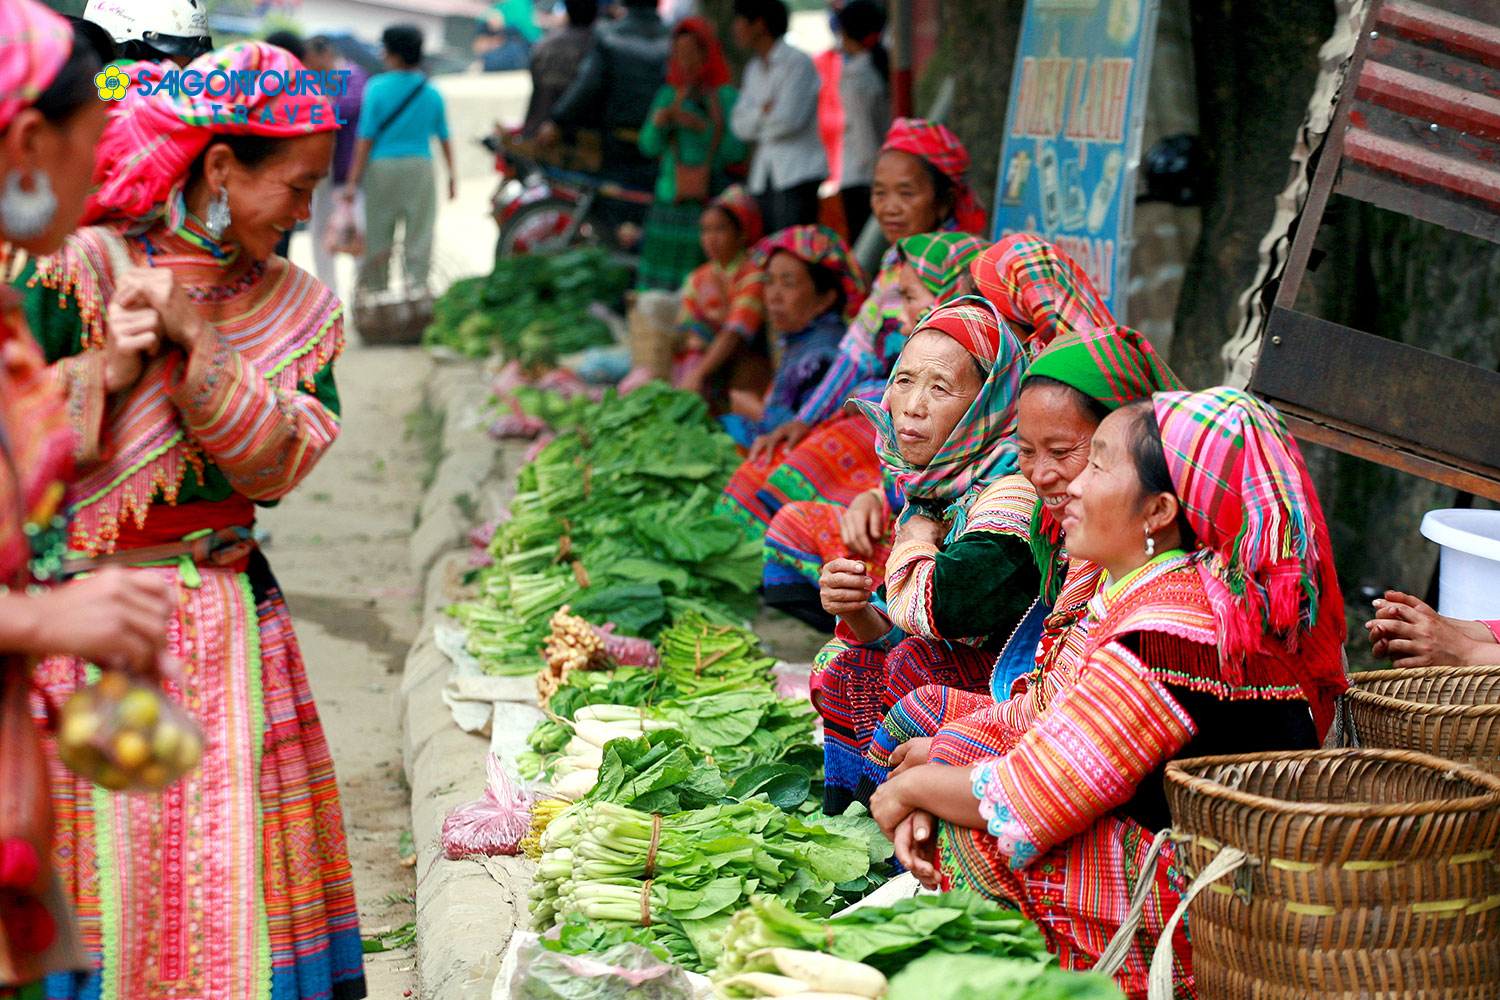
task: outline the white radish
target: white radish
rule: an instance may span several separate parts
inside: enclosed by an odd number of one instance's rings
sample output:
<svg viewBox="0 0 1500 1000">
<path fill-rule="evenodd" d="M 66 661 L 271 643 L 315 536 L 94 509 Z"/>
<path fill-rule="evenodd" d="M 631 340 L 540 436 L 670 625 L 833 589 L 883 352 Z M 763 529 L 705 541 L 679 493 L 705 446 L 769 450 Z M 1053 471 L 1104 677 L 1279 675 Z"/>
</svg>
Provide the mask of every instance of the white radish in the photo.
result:
<svg viewBox="0 0 1500 1000">
<path fill-rule="evenodd" d="M 807 992 L 809 988 L 808 984 L 802 981 L 769 973 L 745 973 L 725 980 L 720 984 L 721 988 L 738 987 L 752 991 L 756 996 L 775 997 L 784 997 Z"/>
<path fill-rule="evenodd" d="M 619 738 L 638 738 L 644 733 L 638 728 L 623 727 L 589 720 L 574 721 L 575 738 L 601 748 L 611 740 Z"/>
<path fill-rule="evenodd" d="M 594 770 L 577 770 L 560 779 L 555 780 L 552 785 L 553 792 L 559 797 L 571 800 L 577 800 L 588 794 L 598 782 L 598 772 Z"/>
<path fill-rule="evenodd" d="M 586 749 L 576 753 L 571 752 L 564 757 L 560 759 L 559 763 L 566 761 L 568 765 L 567 771 L 585 769 L 597 770 L 602 766 L 603 758 L 603 751 L 597 747 L 585 745 Z"/>
<path fill-rule="evenodd" d="M 639 708 L 628 706 L 606 705 L 590 705 L 578 708 L 574 716 L 575 728 L 579 722 L 596 722 L 608 725 L 650 731 L 677 728 L 676 722 L 649 718 L 643 718 Z"/>
<path fill-rule="evenodd" d="M 778 969 L 787 976 L 808 983 L 813 992 L 821 991 L 867 998 L 879 998 L 884 996 L 888 987 L 886 977 L 877 970 L 867 965 L 818 952 L 783 948 L 770 948 L 753 953 L 751 957 L 768 956 Z M 819 1000 L 831 1000 L 827 996 Z"/>
</svg>

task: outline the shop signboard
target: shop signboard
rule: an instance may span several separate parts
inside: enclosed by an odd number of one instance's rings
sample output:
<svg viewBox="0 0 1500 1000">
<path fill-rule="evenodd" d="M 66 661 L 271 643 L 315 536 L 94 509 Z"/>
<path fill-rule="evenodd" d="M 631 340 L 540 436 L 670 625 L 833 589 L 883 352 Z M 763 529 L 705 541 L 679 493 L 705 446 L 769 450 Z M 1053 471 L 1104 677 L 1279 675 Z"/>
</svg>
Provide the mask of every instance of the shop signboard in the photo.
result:
<svg viewBox="0 0 1500 1000">
<path fill-rule="evenodd" d="M 1008 106 L 993 215 L 995 238 L 1017 232 L 1033 232 L 1055 243 L 1084 267 L 1117 318 L 1124 323 L 1136 177 L 1157 14 L 1157 0 L 1027 0 Z"/>
</svg>

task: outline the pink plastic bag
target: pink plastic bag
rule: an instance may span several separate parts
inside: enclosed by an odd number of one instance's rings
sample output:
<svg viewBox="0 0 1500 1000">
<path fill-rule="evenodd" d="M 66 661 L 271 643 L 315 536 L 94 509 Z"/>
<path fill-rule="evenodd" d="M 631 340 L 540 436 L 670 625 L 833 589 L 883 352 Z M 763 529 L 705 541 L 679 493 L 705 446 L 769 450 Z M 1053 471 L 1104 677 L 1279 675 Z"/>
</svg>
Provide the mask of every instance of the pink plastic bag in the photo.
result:
<svg viewBox="0 0 1500 1000">
<path fill-rule="evenodd" d="M 488 787 L 481 798 L 455 807 L 447 814 L 442 827 L 441 840 L 446 857 L 453 860 L 472 855 L 513 855 L 519 852 L 518 844 L 529 830 L 531 819 L 532 795 L 514 782 L 504 770 L 497 755 L 492 753 L 487 756 Z"/>
<path fill-rule="evenodd" d="M 337 197 L 324 234 L 325 247 L 330 254 L 364 255 L 366 245 L 364 224 L 362 214 L 354 200 Z"/>
</svg>

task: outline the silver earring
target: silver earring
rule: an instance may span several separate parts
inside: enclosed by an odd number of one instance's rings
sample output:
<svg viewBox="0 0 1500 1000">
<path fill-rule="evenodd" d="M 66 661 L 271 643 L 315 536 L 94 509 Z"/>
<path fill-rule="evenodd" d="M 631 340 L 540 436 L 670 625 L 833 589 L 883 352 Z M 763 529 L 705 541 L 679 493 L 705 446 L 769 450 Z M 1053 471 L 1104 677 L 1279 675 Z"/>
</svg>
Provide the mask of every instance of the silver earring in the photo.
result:
<svg viewBox="0 0 1500 1000">
<path fill-rule="evenodd" d="M 1145 548 L 1145 552 L 1148 559 L 1153 558 L 1155 553 L 1156 544 L 1153 535 L 1152 537 L 1149 527 L 1146 529 Z"/>
<path fill-rule="evenodd" d="M 218 193 L 209 204 L 205 226 L 209 234 L 213 239 L 218 240 L 222 238 L 231 221 L 231 215 L 226 188 L 220 188 Z"/>
<path fill-rule="evenodd" d="M 3 190 L 0 194 L 0 219 L 6 235 L 13 240 L 27 240 L 41 235 L 51 225 L 57 209 L 57 200 L 50 182 L 50 176 L 44 171 L 33 171 L 31 177 L 33 190 L 27 191 L 22 186 L 22 171 L 14 169 L 7 174 Z"/>
</svg>

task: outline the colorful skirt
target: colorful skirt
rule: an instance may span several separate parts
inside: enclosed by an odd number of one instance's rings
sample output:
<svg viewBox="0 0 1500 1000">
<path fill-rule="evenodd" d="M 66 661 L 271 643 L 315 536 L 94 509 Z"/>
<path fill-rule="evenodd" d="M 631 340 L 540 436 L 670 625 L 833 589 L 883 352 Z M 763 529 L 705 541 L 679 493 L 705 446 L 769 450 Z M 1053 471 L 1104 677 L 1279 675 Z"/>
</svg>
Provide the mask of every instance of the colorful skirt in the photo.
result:
<svg viewBox="0 0 1500 1000">
<path fill-rule="evenodd" d="M 797 501 L 820 501 L 847 507 L 858 494 L 882 484 L 881 464 L 875 449 L 870 423 L 863 417 L 840 415 L 818 426 L 789 453 L 779 449 L 770 459 L 744 462 L 730 480 L 718 502 L 717 509 L 740 522 L 754 541 L 763 539 L 773 516 L 786 504 Z"/>
<path fill-rule="evenodd" d="M 856 557 L 845 546 L 839 528 L 840 519 L 847 508 L 841 505 L 811 501 L 796 501 L 781 507 L 772 518 L 766 533 L 762 593 L 768 605 L 784 609 L 791 605 L 810 603 L 821 608 L 818 582 L 823 564 L 838 558 L 862 558 L 877 587 L 883 582 L 886 563 L 890 552 L 890 535 L 875 544 L 873 553 L 867 557 Z"/>
<path fill-rule="evenodd" d="M 697 203 L 674 204 L 654 202 L 645 223 L 636 288 L 641 289 L 655 289 L 674 292 L 680 290 L 687 276 L 705 260 L 700 244 L 699 223 L 704 207 Z"/>
<path fill-rule="evenodd" d="M 1136 821 L 1106 814 L 1083 833 L 1067 841 L 1019 871 L 1010 869 L 1009 859 L 998 851 L 996 839 L 986 831 L 940 823 L 939 854 L 942 889 L 969 888 L 993 900 L 1007 903 L 1038 924 L 1062 968 L 1078 971 L 1090 970 L 1125 919 L 1133 889 L 1143 877 L 1154 883 L 1133 946 L 1115 979 L 1130 1000 L 1146 1000 L 1149 966 L 1156 942 L 1187 887 L 1188 879 L 1173 863 L 1174 851 L 1169 843 L 1148 871 L 1144 869 L 1154 835 Z M 1196 996 L 1186 921 L 1174 932 L 1174 1000 L 1193 1000 Z"/>
<path fill-rule="evenodd" d="M 264 559 L 255 553 L 247 572 L 201 567 L 199 584 L 191 587 L 174 568 L 134 570 L 157 573 L 175 586 L 179 611 L 169 626 L 169 651 L 181 661 L 184 685 L 163 685 L 203 727 L 207 743 L 201 765 L 160 795 L 107 792 L 52 762 L 57 835 L 53 858 L 73 906 L 94 971 L 80 987 L 70 976 L 46 981 L 47 999 L 189 997 L 217 1000 L 353 1000 L 366 996 L 358 918 L 333 765 L 313 701 L 287 607 Z M 37 678 L 47 700 L 56 707 L 98 672 L 77 659 L 54 657 L 39 666 Z"/>
<path fill-rule="evenodd" d="M 909 635 L 888 652 L 866 647 L 848 646 L 817 674 L 818 706 L 824 721 L 825 772 L 824 808 L 827 815 L 840 815 L 851 802 L 868 799 L 875 786 L 866 758 L 871 739 L 887 711 L 912 690 L 934 685 L 987 693 L 996 654 L 963 644 Z"/>
</svg>

